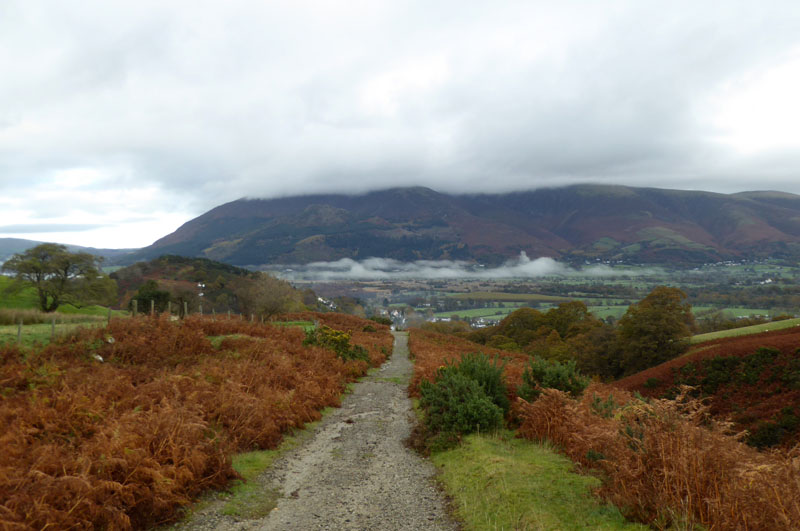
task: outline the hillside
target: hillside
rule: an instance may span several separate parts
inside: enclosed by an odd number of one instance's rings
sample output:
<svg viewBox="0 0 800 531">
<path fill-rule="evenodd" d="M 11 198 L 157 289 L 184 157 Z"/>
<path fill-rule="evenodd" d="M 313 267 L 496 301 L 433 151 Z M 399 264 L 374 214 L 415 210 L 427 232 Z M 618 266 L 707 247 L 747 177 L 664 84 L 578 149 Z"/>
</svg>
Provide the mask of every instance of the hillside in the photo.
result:
<svg viewBox="0 0 800 531">
<path fill-rule="evenodd" d="M 673 397 L 681 384 L 695 386 L 696 395 L 708 398 L 711 414 L 723 418 L 728 417 L 733 421 L 735 431 L 749 430 L 748 443 L 760 447 L 781 446 L 790 447 L 800 442 L 800 328 L 796 327 L 747 336 L 724 338 L 697 345 L 686 355 L 620 380 L 614 384 L 630 391 L 636 391 L 647 397 Z"/>
<path fill-rule="evenodd" d="M 231 285 L 238 279 L 249 278 L 253 273 L 237 267 L 201 258 L 190 258 L 178 256 L 165 255 L 148 262 L 140 262 L 116 271 L 109 276 L 118 282 L 119 307 L 126 308 L 129 302 L 143 284 L 149 280 L 156 281 L 160 289 L 170 292 L 174 296 L 179 293 L 185 298 L 187 294 L 197 302 L 207 301 L 206 310 L 209 311 L 216 306 L 223 308 L 236 307 Z M 201 301 L 199 293 L 203 293 Z"/>
<path fill-rule="evenodd" d="M 450 195 L 423 188 L 399 188 L 358 195 L 314 195 L 269 199 L 242 199 L 216 207 L 149 246 L 122 259 L 128 262 L 169 254 L 204 257 L 236 265 L 297 264 L 346 258 L 361 259 L 374 256 L 403 260 L 442 259 L 474 260 L 486 264 L 498 264 L 525 251 L 530 257 L 548 256 L 570 261 L 590 259 L 622 260 L 634 262 L 691 264 L 728 259 L 771 257 L 800 257 L 800 196 L 774 192 L 751 192 L 727 195 L 715 193 L 615 186 L 583 185 L 494 195 Z"/>
</svg>

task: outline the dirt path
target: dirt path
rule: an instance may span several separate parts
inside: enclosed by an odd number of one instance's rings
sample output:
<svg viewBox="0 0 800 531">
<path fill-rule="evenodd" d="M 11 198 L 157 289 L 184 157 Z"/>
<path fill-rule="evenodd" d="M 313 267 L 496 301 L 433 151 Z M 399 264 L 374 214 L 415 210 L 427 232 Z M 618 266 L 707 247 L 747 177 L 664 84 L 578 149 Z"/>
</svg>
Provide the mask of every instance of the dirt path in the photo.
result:
<svg viewBox="0 0 800 531">
<path fill-rule="evenodd" d="M 327 416 L 306 443 L 281 457 L 261 479 L 266 493 L 277 490 L 281 495 L 276 508 L 264 519 L 239 521 L 216 514 L 199 515 L 180 529 L 314 530 L 319 529 L 397 530 L 457 529 L 447 514 L 444 500 L 432 482 L 433 466 L 403 445 L 411 430 L 411 403 L 407 396 L 407 386 L 412 367 L 408 357 L 407 333 L 395 333 L 394 355 L 375 373 L 362 379 L 343 400 L 342 407 Z"/>
</svg>

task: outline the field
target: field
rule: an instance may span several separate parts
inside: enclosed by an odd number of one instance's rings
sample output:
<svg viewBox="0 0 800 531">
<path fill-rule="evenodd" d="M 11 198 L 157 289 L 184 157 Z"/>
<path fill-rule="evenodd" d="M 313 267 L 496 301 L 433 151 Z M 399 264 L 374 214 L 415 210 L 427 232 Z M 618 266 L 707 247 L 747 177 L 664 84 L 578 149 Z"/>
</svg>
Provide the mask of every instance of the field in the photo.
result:
<svg viewBox="0 0 800 531">
<path fill-rule="evenodd" d="M 694 344 L 704 343 L 718 339 L 730 337 L 746 336 L 800 326 L 800 318 L 771 322 L 750 326 L 696 335 L 691 338 L 691 343 Z"/>
<path fill-rule="evenodd" d="M 240 321 L 193 316 L 181 321 L 148 317 L 113 319 L 108 327 L 81 330 L 43 347 L 21 350 L 15 346 L 0 347 L 0 443 L 5 451 L 0 456 L 0 528 L 145 528 L 175 520 L 185 506 L 207 489 L 223 488 L 238 476 L 231 465 L 231 456 L 242 451 L 274 448 L 285 434 L 319 418 L 321 408 L 337 405 L 347 383 L 383 361 L 393 342 L 387 327 L 354 317 L 332 314 L 302 314 L 291 316 L 294 321 L 317 322 L 345 333 L 347 352 L 359 353 L 355 346 L 361 346 L 369 362 L 344 357 L 326 347 L 303 344 L 306 337 L 302 327 L 264 325 Z"/>
<path fill-rule="evenodd" d="M 0 308 L 5 308 L 24 309 L 37 307 L 37 296 L 34 288 L 26 288 L 17 292 L 11 292 L 9 289 L 13 282 L 11 278 L 0 274 Z"/>
<path fill-rule="evenodd" d="M 447 312 L 438 312 L 434 313 L 434 317 L 445 318 L 450 317 L 453 315 L 457 315 L 461 318 L 472 318 L 487 317 L 500 319 L 522 306 L 514 303 L 507 303 L 502 307 L 487 307 L 470 309 Z"/>
<path fill-rule="evenodd" d="M 468 293 L 450 293 L 448 296 L 459 299 L 467 299 L 493 301 L 508 302 L 549 302 L 554 303 L 565 302 L 571 299 L 564 297 L 545 295 L 533 293 L 517 293 L 495 292 L 470 292 Z"/>
<path fill-rule="evenodd" d="M 0 346 L 18 343 L 25 347 L 43 346 L 58 337 L 72 334 L 82 328 L 92 328 L 105 325 L 108 321 L 109 310 L 100 306 L 87 308 L 77 311 L 72 307 L 66 307 L 64 312 L 45 313 L 35 309 L 18 309 L 0 308 Z M 128 313 L 115 310 L 110 313 L 115 317 L 126 317 Z"/>
<path fill-rule="evenodd" d="M 104 325 L 107 321 L 101 318 L 100 320 L 88 321 L 73 323 L 43 324 L 37 324 L 25 325 L 20 330 L 19 325 L 8 325 L 0 326 L 0 349 L 4 345 L 10 345 L 16 343 L 20 340 L 19 344 L 25 347 L 32 347 L 44 345 L 50 342 L 55 338 L 59 336 L 64 336 L 72 334 L 83 328 L 91 328 Z"/>
</svg>

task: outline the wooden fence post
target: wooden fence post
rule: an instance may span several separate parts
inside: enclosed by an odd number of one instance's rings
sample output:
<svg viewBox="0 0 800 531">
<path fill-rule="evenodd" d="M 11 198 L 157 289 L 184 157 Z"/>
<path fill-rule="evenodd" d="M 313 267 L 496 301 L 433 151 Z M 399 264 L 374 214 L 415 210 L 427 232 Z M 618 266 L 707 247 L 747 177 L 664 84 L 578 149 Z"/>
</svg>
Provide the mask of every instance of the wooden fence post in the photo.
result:
<svg viewBox="0 0 800 531">
<path fill-rule="evenodd" d="M 132 302 L 133 313 L 133 317 L 136 317 L 137 315 L 138 305 L 138 301 L 137 299 L 133 299 Z"/>
<path fill-rule="evenodd" d="M 112 312 L 111 308 L 108 308 L 107 323 L 107 325 L 110 325 L 111 318 L 112 316 Z"/>
<path fill-rule="evenodd" d="M 53 316 L 51 320 L 51 343 L 54 339 L 55 333 L 55 317 Z"/>
<path fill-rule="evenodd" d="M 155 303 L 154 299 L 151 299 L 151 304 L 150 315 L 153 316 L 154 316 L 155 312 Z"/>
<path fill-rule="evenodd" d="M 22 330 L 23 322 L 21 318 L 18 323 L 17 340 L 17 344 L 21 343 L 22 334 Z"/>
<path fill-rule="evenodd" d="M 186 301 L 184 301 L 183 308 L 183 316 L 184 318 L 188 317 L 188 302 Z"/>
</svg>

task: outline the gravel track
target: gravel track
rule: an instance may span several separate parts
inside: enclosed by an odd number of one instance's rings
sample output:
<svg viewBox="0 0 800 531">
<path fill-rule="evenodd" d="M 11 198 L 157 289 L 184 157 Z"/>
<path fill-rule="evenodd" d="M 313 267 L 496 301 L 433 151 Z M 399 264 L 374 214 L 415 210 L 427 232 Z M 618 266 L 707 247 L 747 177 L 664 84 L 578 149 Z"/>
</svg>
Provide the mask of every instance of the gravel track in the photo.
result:
<svg viewBox="0 0 800 531">
<path fill-rule="evenodd" d="M 432 465 L 403 444 L 410 433 L 413 415 L 406 389 L 412 369 L 408 356 L 407 333 L 395 333 L 395 343 L 392 357 L 378 370 L 354 385 L 351 393 L 344 397 L 342 407 L 330 413 L 305 443 L 282 456 L 258 481 L 264 488 L 265 495 L 279 491 L 278 506 L 262 519 L 237 521 L 214 510 L 203 511 L 177 528 L 184 529 L 263 530 L 453 530 L 459 527 L 449 518 L 446 501 L 433 482 L 435 471 Z"/>
</svg>

